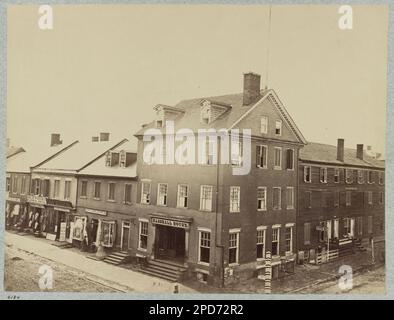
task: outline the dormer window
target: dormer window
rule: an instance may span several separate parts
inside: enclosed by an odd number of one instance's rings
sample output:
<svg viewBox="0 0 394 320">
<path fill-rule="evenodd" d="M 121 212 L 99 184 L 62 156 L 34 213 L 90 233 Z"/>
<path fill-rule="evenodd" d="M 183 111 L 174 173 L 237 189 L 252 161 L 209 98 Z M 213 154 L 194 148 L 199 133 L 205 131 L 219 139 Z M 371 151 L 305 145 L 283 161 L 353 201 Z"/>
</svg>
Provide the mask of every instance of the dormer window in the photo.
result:
<svg viewBox="0 0 394 320">
<path fill-rule="evenodd" d="M 118 152 L 114 152 L 109 151 L 106 155 L 106 166 L 111 167 L 116 165 L 119 164 L 119 154 Z"/>
<path fill-rule="evenodd" d="M 275 127 L 275 133 L 277 136 L 281 136 L 282 132 L 282 121 L 280 120 L 276 120 Z"/>
<path fill-rule="evenodd" d="M 201 122 L 205 124 L 209 124 L 210 120 L 211 109 L 210 106 L 206 105 L 202 107 L 201 112 Z"/>
<path fill-rule="evenodd" d="M 111 166 L 111 152 L 107 152 L 106 157 L 106 166 L 109 167 Z"/>
<path fill-rule="evenodd" d="M 126 153 L 123 149 L 120 153 L 119 163 L 119 167 L 123 167 L 122 168 L 126 167 Z"/>
<path fill-rule="evenodd" d="M 164 112 L 162 108 L 158 108 L 156 111 L 156 127 L 158 128 L 162 128 L 164 125 Z"/>
</svg>

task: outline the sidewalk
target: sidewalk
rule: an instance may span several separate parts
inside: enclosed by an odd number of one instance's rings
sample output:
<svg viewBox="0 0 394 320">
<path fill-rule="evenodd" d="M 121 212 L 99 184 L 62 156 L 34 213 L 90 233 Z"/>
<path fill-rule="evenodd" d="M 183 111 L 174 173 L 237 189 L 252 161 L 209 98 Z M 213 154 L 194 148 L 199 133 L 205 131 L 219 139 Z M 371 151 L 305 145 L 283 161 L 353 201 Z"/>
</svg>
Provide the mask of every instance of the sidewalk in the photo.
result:
<svg viewBox="0 0 394 320">
<path fill-rule="evenodd" d="M 295 273 L 284 278 L 271 281 L 271 290 L 272 294 L 301 294 L 305 292 L 307 288 L 310 288 L 319 284 L 334 280 L 340 278 L 339 269 L 340 266 L 345 265 L 352 267 L 353 275 L 364 270 L 373 269 L 383 265 L 382 263 L 371 264 L 371 252 L 359 252 L 318 266 L 308 264 L 295 266 Z M 225 288 L 216 288 L 205 286 L 195 282 L 186 282 L 189 286 L 201 292 L 210 293 L 260 293 L 264 294 L 264 281 L 252 278 L 233 285 L 230 285 Z"/>
<path fill-rule="evenodd" d="M 42 257 L 65 265 L 74 268 L 100 279 L 94 279 L 99 283 L 101 278 L 104 285 L 108 285 L 108 282 L 112 283 L 113 287 L 121 291 L 139 293 L 173 293 L 174 289 L 174 284 L 165 280 L 148 276 L 144 274 L 120 267 L 111 265 L 104 262 L 86 258 L 87 255 L 74 248 L 68 249 L 61 249 L 53 245 L 47 240 L 38 238 L 28 235 L 23 236 L 9 232 L 5 232 L 5 245 L 13 247 Z M 179 293 L 197 293 L 196 291 L 179 283 Z"/>
</svg>

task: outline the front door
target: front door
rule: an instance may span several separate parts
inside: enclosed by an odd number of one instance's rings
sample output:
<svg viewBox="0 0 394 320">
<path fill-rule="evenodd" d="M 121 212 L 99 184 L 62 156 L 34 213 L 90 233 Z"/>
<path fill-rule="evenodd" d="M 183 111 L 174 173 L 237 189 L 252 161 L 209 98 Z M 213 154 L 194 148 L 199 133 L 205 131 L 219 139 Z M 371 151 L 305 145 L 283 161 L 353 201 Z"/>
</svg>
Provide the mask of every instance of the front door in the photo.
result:
<svg viewBox="0 0 394 320">
<path fill-rule="evenodd" d="M 128 222 L 123 222 L 122 225 L 121 242 L 121 249 L 122 251 L 126 251 L 129 250 L 129 246 L 130 230 L 130 223 Z"/>
<path fill-rule="evenodd" d="M 167 259 L 176 261 L 183 262 L 185 255 L 185 230 L 181 228 L 178 228 L 166 226 L 157 226 L 156 235 L 156 253 L 159 258 L 163 259 Z"/>
</svg>

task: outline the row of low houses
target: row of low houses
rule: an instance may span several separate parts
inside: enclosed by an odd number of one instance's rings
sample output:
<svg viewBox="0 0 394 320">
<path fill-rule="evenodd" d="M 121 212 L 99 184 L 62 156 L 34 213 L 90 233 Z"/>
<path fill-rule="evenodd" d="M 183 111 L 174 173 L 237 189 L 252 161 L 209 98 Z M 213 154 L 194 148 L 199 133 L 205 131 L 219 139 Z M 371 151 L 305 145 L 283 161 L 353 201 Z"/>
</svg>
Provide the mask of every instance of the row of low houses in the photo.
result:
<svg viewBox="0 0 394 320">
<path fill-rule="evenodd" d="M 343 140 L 339 138 L 336 146 L 307 142 L 273 89 L 260 90 L 260 76 L 249 72 L 244 77 L 244 91 L 239 94 L 184 100 L 173 106 L 159 105 L 155 106 L 157 117 L 135 134 L 136 139 L 113 141 L 105 132 L 87 142 L 75 141 L 65 145 L 57 134 L 51 135 L 51 146 L 45 149 L 20 152 L 7 158 L 6 207 L 7 225 L 53 240 L 107 253 L 106 261 L 115 264 L 122 262 L 128 257 L 135 257 L 142 262 L 142 272 L 172 280 L 192 278 L 215 285 L 221 285 L 266 273 L 266 252 L 271 252 L 270 267 L 274 279 L 293 272 L 295 263 L 300 262 L 315 263 L 327 251 L 339 252 L 359 247 L 367 240 L 384 236 L 384 163 L 359 144 L 354 148 L 345 148 Z M 237 148 L 239 154 L 234 157 L 231 149 L 230 164 L 213 164 L 209 146 L 205 164 L 148 164 L 143 157 L 145 145 L 144 133 L 153 129 L 164 137 L 164 143 L 174 135 L 166 130 L 166 121 L 173 121 L 175 130 L 186 128 L 196 136 L 199 129 L 251 129 L 251 171 L 246 175 L 233 175 L 233 167 L 242 164 L 242 146 Z"/>
</svg>

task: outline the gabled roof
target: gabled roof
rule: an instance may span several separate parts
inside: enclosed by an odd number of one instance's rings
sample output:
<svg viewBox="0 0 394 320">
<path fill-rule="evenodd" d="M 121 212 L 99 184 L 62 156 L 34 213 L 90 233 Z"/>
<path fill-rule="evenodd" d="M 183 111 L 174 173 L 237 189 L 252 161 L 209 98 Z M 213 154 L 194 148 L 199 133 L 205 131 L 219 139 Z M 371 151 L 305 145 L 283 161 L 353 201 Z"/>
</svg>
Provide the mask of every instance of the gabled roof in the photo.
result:
<svg viewBox="0 0 394 320">
<path fill-rule="evenodd" d="M 175 131 L 182 128 L 187 128 L 192 130 L 195 132 L 199 129 L 206 129 L 213 128 L 218 130 L 221 129 L 231 129 L 248 114 L 254 110 L 263 100 L 268 99 L 274 104 L 278 111 L 288 124 L 290 128 L 302 144 L 307 142 L 295 124 L 293 120 L 279 99 L 273 89 L 265 89 L 260 91 L 261 97 L 256 103 L 249 105 L 243 105 L 243 93 L 231 94 L 218 96 L 198 98 L 180 101 L 175 107 L 185 111 L 184 115 L 179 116 L 175 122 Z M 200 118 L 201 102 L 205 100 L 212 102 L 210 103 L 227 106 L 228 110 L 223 113 L 214 121 L 208 124 L 201 123 Z M 137 136 L 143 135 L 146 130 L 152 128 L 165 132 L 165 128 L 156 128 L 155 121 L 153 121 L 146 125 L 135 134 Z"/>
<path fill-rule="evenodd" d="M 80 175 L 105 176 L 112 177 L 137 178 L 137 162 L 135 161 L 130 165 L 124 168 L 117 165 L 110 167 L 106 165 L 106 158 L 104 153 L 103 155 L 81 170 L 77 173 Z M 116 152 L 124 151 L 137 154 L 137 142 L 134 138 L 133 141 L 126 140 L 118 145 L 117 147 L 110 150 Z"/>
<path fill-rule="evenodd" d="M 127 139 L 123 139 L 116 142 L 106 141 L 94 142 L 90 141 L 84 142 L 79 142 L 74 145 L 49 161 L 35 168 L 34 171 L 39 172 L 60 172 L 75 173 L 81 170 L 87 166 L 98 158 L 105 154 L 107 151 L 113 149 L 122 143 Z"/>
<path fill-rule="evenodd" d="M 26 148 L 26 151 L 21 152 L 11 157 L 7 158 L 6 169 L 7 172 L 11 172 L 30 173 L 31 168 L 33 168 L 51 159 L 65 150 L 73 146 L 77 141 L 72 142 L 54 146 L 51 147 L 46 145 L 45 146 L 38 144 L 31 148 Z"/>
<path fill-rule="evenodd" d="M 21 147 L 15 147 L 11 146 L 7 148 L 6 154 L 6 158 L 9 158 L 21 152 L 26 151 Z"/>
<path fill-rule="evenodd" d="M 344 153 L 344 162 L 337 160 L 337 147 L 332 145 L 310 142 L 309 141 L 307 145 L 300 149 L 300 153 L 299 157 L 301 161 L 319 162 L 337 165 L 362 166 L 368 167 L 385 168 L 385 162 L 380 160 L 375 159 L 367 155 L 364 150 L 363 160 L 357 158 L 357 153 L 356 149 L 345 148 Z"/>
</svg>

